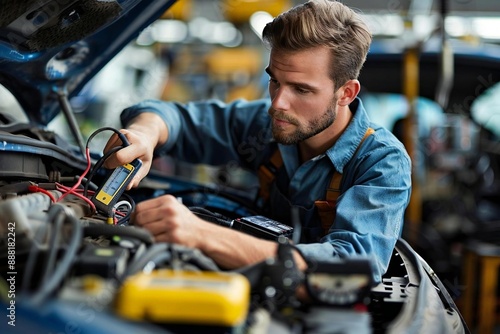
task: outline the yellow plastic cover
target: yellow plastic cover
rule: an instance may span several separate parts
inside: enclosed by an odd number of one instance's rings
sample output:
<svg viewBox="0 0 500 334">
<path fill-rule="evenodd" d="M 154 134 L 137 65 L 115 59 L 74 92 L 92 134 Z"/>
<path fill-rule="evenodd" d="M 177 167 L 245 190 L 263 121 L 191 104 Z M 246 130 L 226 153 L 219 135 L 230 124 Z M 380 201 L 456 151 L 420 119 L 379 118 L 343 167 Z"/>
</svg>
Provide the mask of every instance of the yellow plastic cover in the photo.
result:
<svg viewBox="0 0 500 334">
<path fill-rule="evenodd" d="M 243 324 L 248 312 L 250 295 L 250 285 L 246 277 L 241 274 L 226 272 L 189 271 L 163 269 L 147 274 L 141 273 L 133 276 L 125 281 L 117 296 L 115 305 L 117 314 L 132 320 L 143 320 L 158 323 L 203 324 L 233 327 Z"/>
</svg>

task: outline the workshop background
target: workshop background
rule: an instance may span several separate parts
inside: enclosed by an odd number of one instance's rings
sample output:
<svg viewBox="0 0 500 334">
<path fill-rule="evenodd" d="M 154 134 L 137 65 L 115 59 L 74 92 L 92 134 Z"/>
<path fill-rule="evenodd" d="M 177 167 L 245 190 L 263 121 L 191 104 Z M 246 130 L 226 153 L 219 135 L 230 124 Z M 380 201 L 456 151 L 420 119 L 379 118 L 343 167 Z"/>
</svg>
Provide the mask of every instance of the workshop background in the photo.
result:
<svg viewBox="0 0 500 334">
<path fill-rule="evenodd" d="M 374 42 L 360 80 L 363 87 L 360 95 L 372 119 L 392 130 L 405 145 L 413 160 L 414 176 L 413 194 L 407 211 L 404 237 L 434 270 L 455 300 L 467 324 L 474 330 L 478 320 L 476 312 L 480 304 L 491 310 L 491 321 L 500 324 L 498 313 L 499 290 L 497 286 L 500 263 L 500 61 L 500 2 L 495 0 L 346 0 L 341 1 L 363 14 L 374 34 Z M 71 102 L 84 135 L 88 136 L 96 127 L 107 126 L 120 127 L 118 114 L 126 107 L 147 98 L 183 101 L 217 98 L 228 101 L 239 98 L 252 99 L 266 97 L 268 76 L 263 70 L 267 63 L 268 51 L 261 44 L 260 34 L 265 23 L 281 12 L 302 1 L 270 0 L 179 0 L 162 18 L 143 31 L 138 38 L 109 63 Z M 154 167 L 164 173 L 211 184 L 221 184 L 243 189 L 253 183 L 253 177 L 240 169 L 190 165 L 166 157 L 155 161 Z M 64 120 L 58 117 L 48 127 L 67 132 Z M 6 92 L 1 92 L 0 109 L 11 103 Z"/>
</svg>

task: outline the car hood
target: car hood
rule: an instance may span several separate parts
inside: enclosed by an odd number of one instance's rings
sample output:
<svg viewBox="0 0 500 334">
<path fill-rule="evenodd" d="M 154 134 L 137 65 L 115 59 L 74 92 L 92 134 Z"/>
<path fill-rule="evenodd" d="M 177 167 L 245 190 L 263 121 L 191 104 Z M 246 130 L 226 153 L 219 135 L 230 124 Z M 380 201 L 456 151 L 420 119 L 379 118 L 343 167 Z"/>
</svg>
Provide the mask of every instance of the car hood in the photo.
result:
<svg viewBox="0 0 500 334">
<path fill-rule="evenodd" d="M 60 112 L 59 97 L 62 93 L 70 97 L 75 96 L 95 74 L 146 27 L 160 17 L 176 0 L 2 0 L 0 18 L 0 83 L 12 93 L 26 113 L 30 123 L 37 125 L 46 125 Z"/>
</svg>

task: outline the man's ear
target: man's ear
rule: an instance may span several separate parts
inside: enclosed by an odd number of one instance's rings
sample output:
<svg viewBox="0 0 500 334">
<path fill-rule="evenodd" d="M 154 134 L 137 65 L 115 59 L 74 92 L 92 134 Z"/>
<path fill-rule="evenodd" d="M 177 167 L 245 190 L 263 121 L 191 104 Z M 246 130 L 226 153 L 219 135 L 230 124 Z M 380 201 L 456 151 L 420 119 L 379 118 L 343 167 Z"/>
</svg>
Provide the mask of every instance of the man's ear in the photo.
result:
<svg viewBox="0 0 500 334">
<path fill-rule="evenodd" d="M 338 105 L 342 106 L 346 106 L 350 104 L 356 97 L 358 94 L 360 90 L 360 82 L 357 80 L 352 79 L 346 82 L 338 91 L 339 96 L 338 97 L 337 101 Z"/>
</svg>

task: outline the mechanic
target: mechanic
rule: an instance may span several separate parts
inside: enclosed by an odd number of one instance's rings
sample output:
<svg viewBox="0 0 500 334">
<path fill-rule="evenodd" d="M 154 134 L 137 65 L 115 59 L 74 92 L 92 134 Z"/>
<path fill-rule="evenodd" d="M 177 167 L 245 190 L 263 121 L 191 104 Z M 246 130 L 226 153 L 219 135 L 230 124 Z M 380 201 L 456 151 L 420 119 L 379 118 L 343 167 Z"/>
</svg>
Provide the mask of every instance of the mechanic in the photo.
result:
<svg viewBox="0 0 500 334">
<path fill-rule="evenodd" d="M 411 193 L 411 162 L 402 144 L 387 130 L 370 121 L 358 96 L 361 84 L 357 79 L 368 52 L 372 36 L 362 18 L 350 8 L 336 1 L 314 0 L 294 7 L 278 16 L 263 29 L 263 39 L 270 52 L 268 67 L 270 99 L 251 101 L 238 100 L 227 103 L 211 100 L 186 103 L 147 100 L 126 109 L 121 113 L 122 131 L 132 144 L 120 150 L 107 161 L 106 166 L 111 169 L 140 157 L 144 164 L 129 187 L 136 186 L 149 171 L 153 158 L 167 154 L 183 161 L 219 165 L 237 162 L 240 166 L 255 171 L 268 161 L 278 147 L 284 164 L 277 171 L 269 191 L 267 216 L 289 225 L 291 206 L 298 207 L 302 233 L 295 257 L 299 268 L 306 269 L 308 259 L 330 260 L 335 257 L 366 256 L 373 258 L 375 281 L 379 282 L 389 263 L 395 243 L 402 233 L 404 215 Z M 158 242 L 178 243 L 201 250 L 222 268 L 231 269 L 255 263 L 276 255 L 277 243 L 261 239 L 202 220 L 170 194 L 139 202 L 133 215 L 133 223 L 152 232 Z M 325 199 L 325 193 L 335 172 L 341 175 L 340 196 L 325 235 L 315 201 Z M 105 151 L 122 143 L 115 134 L 107 143 Z"/>
</svg>

